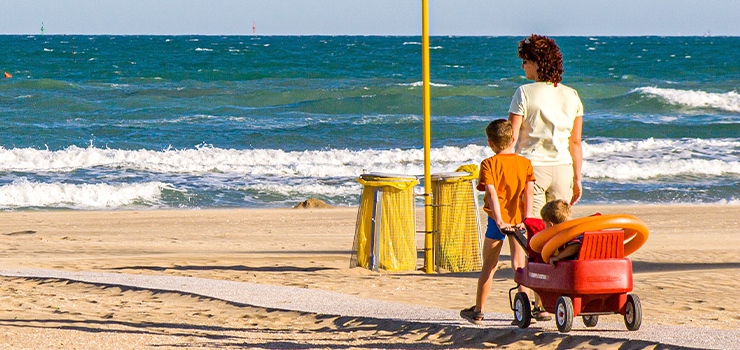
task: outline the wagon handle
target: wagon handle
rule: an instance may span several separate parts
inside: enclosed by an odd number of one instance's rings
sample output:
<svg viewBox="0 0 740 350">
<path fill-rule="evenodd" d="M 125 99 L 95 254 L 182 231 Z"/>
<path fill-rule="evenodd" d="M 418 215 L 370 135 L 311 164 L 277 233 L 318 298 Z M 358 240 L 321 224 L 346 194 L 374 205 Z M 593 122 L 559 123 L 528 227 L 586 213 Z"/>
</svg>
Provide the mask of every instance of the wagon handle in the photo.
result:
<svg viewBox="0 0 740 350">
<path fill-rule="evenodd" d="M 523 228 L 514 228 L 511 230 L 504 229 L 500 231 L 511 238 L 509 239 L 514 239 L 523 249 L 528 260 L 529 256 L 526 246 L 527 241 L 525 235 L 527 231 Z"/>
</svg>

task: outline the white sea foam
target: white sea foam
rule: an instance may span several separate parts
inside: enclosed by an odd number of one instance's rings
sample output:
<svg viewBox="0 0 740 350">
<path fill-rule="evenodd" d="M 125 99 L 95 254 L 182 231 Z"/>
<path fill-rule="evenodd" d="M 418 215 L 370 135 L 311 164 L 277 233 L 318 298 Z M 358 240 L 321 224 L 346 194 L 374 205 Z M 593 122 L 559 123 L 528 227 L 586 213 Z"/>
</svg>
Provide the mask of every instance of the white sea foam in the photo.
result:
<svg viewBox="0 0 740 350">
<path fill-rule="evenodd" d="M 0 148 L 0 171 L 29 172 L 67 172 L 79 169 L 89 169 L 97 167 L 119 168 L 166 173 L 199 173 L 212 172 L 235 173 L 262 176 L 335 177 L 354 177 L 365 171 L 376 171 L 411 174 L 422 174 L 423 153 L 421 149 L 402 150 L 398 149 L 384 150 L 354 150 L 340 149 L 288 152 L 281 150 L 260 149 L 248 150 L 223 149 L 203 146 L 194 149 L 153 151 L 149 150 L 127 150 L 105 149 L 93 147 L 83 148 L 71 146 L 65 149 L 54 151 L 25 148 L 8 149 Z M 466 147 L 444 147 L 431 150 L 436 171 L 450 171 L 450 167 L 472 162 L 476 163 L 492 154 L 490 150 L 481 146 L 471 145 Z"/>
<path fill-rule="evenodd" d="M 740 141 L 727 139 L 650 139 L 635 141 L 611 141 L 591 144 L 584 141 L 583 150 L 584 161 L 583 168 L 584 176 L 592 178 L 608 178 L 620 180 L 643 179 L 670 176 L 723 176 L 740 174 Z"/>
<path fill-rule="evenodd" d="M 410 83 L 405 83 L 399 84 L 397 85 L 404 86 L 409 86 L 418 87 L 423 86 L 423 81 L 416 81 L 418 82 Z M 430 86 L 439 87 L 449 87 L 452 85 L 438 83 L 434 83 L 430 82 Z"/>
<path fill-rule="evenodd" d="M 680 155 L 686 157 L 693 155 L 704 155 L 708 157 L 718 157 L 727 156 L 727 160 L 737 159 L 740 154 L 740 142 L 736 139 L 663 139 L 648 138 L 643 140 L 596 140 L 583 143 L 583 150 L 584 158 L 606 158 L 615 156 L 626 157 L 631 157 L 637 159 L 642 159 L 652 156 L 659 156 L 663 158 L 672 155 Z"/>
<path fill-rule="evenodd" d="M 195 51 L 202 52 L 212 52 L 213 50 L 214 49 L 202 48 L 196 48 Z"/>
<path fill-rule="evenodd" d="M 362 185 L 356 182 L 339 185 L 329 185 L 312 183 L 308 184 L 302 184 L 284 183 L 262 183 L 247 185 L 239 189 L 262 191 L 270 193 L 275 193 L 286 196 L 293 196 L 297 195 L 302 197 L 318 195 L 333 197 L 350 196 L 355 196 L 362 192 Z"/>
<path fill-rule="evenodd" d="M 740 162 L 725 162 L 717 160 L 693 159 L 677 159 L 656 162 L 624 161 L 584 162 L 583 169 L 583 175 L 592 178 L 608 178 L 620 180 L 645 179 L 667 176 L 689 175 L 698 176 L 719 176 L 731 174 L 740 174 Z"/>
<path fill-rule="evenodd" d="M 53 151 L 28 148 L 0 149 L 0 172 L 69 172 L 81 169 L 107 168 L 173 174 L 198 174 L 211 173 L 238 174 L 258 177 L 301 178 L 340 178 L 355 177 L 364 172 L 381 172 L 423 175 L 423 151 L 419 149 L 358 150 L 336 149 L 301 151 L 289 151 L 266 149 L 235 150 L 201 146 L 193 149 L 141 150 L 124 150 L 71 146 L 65 149 Z M 635 179 L 682 175 L 695 176 L 734 176 L 740 173 L 740 141 L 733 139 L 650 139 L 636 141 L 588 139 L 583 145 L 584 160 L 583 171 L 585 176 L 590 178 Z M 493 154 L 489 148 L 477 145 L 470 145 L 463 147 L 450 146 L 431 149 L 432 172 L 451 171 L 462 164 L 476 164 Z"/>
<path fill-rule="evenodd" d="M 169 185 L 159 182 L 153 182 L 134 184 L 113 185 L 107 184 L 82 184 L 44 183 L 30 182 L 25 179 L 15 180 L 12 184 L 0 186 L 0 208 L 35 207 L 63 207 L 81 209 L 94 209 L 117 208 L 138 203 L 151 205 L 159 199 L 162 189 L 170 188 Z"/>
<path fill-rule="evenodd" d="M 714 108 L 734 112 L 740 112 L 740 95 L 735 91 L 724 93 L 710 93 L 701 91 L 670 89 L 653 87 L 643 87 L 632 90 L 633 92 L 662 97 L 671 104 L 689 106 L 689 107 Z"/>
<path fill-rule="evenodd" d="M 352 122 L 353 125 L 381 124 L 397 124 L 419 122 L 422 118 L 416 115 L 397 116 L 379 115 L 369 115 L 367 116 L 363 116 Z"/>
</svg>

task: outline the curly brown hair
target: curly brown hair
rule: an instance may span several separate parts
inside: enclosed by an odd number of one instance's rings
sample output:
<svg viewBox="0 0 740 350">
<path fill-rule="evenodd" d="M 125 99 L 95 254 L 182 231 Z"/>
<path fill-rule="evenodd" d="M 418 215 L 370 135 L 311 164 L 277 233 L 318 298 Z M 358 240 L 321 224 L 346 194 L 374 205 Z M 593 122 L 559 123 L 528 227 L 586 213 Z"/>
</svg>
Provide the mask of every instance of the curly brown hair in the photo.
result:
<svg viewBox="0 0 740 350">
<path fill-rule="evenodd" d="M 520 41 L 518 48 L 518 57 L 523 60 L 531 61 L 537 64 L 538 81 L 552 82 L 555 86 L 562 81 L 563 67 L 563 61 L 562 54 L 558 46 L 553 39 L 543 36 L 532 34 L 531 36 Z"/>
</svg>

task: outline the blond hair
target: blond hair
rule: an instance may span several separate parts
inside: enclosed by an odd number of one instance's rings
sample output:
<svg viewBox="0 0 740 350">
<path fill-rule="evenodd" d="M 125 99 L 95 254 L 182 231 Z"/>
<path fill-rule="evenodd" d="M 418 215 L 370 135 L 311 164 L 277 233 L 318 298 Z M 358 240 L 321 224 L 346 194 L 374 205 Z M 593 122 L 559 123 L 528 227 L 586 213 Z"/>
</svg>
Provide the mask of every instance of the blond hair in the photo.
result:
<svg viewBox="0 0 740 350">
<path fill-rule="evenodd" d="M 546 203 L 541 210 L 540 213 L 543 221 L 548 222 L 555 225 L 570 220 L 571 214 L 571 208 L 569 204 L 565 201 L 561 199 L 558 199 L 553 201 Z"/>
<path fill-rule="evenodd" d="M 513 128 L 512 123 L 505 119 L 498 119 L 493 121 L 487 126 L 486 130 L 486 134 L 489 141 L 496 147 L 502 150 L 505 149 L 511 145 L 513 141 Z"/>
</svg>

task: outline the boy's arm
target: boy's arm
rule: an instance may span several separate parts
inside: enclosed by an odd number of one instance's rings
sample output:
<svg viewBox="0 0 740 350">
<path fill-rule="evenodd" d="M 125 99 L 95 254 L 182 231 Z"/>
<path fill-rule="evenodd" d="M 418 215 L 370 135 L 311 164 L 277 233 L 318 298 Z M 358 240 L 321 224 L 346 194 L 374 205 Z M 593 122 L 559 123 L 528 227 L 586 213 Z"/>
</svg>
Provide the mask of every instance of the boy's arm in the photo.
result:
<svg viewBox="0 0 740 350">
<path fill-rule="evenodd" d="M 491 214 L 499 229 L 505 227 L 512 226 L 509 224 L 504 224 L 501 214 L 500 202 L 499 204 L 497 193 L 493 185 L 485 185 L 485 193 L 484 198 L 489 201 L 489 206 L 491 209 L 492 214 Z"/>
</svg>

